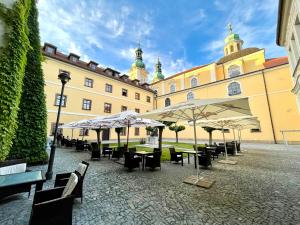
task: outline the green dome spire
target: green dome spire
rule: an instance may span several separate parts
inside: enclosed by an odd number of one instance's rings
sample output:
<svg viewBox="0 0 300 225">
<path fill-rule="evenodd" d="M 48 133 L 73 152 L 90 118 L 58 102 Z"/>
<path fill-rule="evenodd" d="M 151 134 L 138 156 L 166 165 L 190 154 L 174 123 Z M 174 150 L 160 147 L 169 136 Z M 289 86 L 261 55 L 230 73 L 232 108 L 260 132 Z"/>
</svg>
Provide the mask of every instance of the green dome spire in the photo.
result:
<svg viewBox="0 0 300 225">
<path fill-rule="evenodd" d="M 134 64 L 137 66 L 135 67 L 141 68 L 145 68 L 145 65 L 143 61 L 142 56 L 143 52 L 140 46 L 140 42 L 139 41 L 138 46 L 135 51 L 136 56 Z"/>
<path fill-rule="evenodd" d="M 155 66 L 155 70 L 154 77 L 152 81 L 153 82 L 157 82 L 155 81 L 163 80 L 164 78 L 164 74 L 163 76 L 161 67 L 162 65 L 159 59 L 159 56 L 156 64 Z"/>
</svg>

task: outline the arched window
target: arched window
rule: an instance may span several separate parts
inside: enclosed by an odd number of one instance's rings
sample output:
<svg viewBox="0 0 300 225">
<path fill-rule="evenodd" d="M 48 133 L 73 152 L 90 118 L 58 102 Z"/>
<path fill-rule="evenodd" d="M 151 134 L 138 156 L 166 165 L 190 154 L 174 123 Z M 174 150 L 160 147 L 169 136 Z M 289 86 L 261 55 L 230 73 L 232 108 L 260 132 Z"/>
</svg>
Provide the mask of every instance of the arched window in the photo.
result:
<svg viewBox="0 0 300 225">
<path fill-rule="evenodd" d="M 240 67 L 237 65 L 231 65 L 230 67 L 229 65 L 228 71 L 229 77 L 233 77 L 237 76 L 241 74 Z"/>
<path fill-rule="evenodd" d="M 193 92 L 189 92 L 187 95 L 187 100 L 190 101 L 188 100 L 193 100 L 194 99 L 194 95 Z"/>
<path fill-rule="evenodd" d="M 196 87 L 198 85 L 197 82 L 197 77 L 196 79 L 195 77 L 191 79 L 191 87 Z"/>
<path fill-rule="evenodd" d="M 172 105 L 171 104 L 170 98 L 166 98 L 165 101 L 165 107 Z"/>
<path fill-rule="evenodd" d="M 237 95 L 241 94 L 241 90 L 240 85 L 238 82 L 233 82 L 229 84 L 228 87 L 228 95 L 231 96 Z"/>
<path fill-rule="evenodd" d="M 176 91 L 176 89 L 175 84 L 171 84 L 170 87 L 170 93 L 172 93 Z"/>
<path fill-rule="evenodd" d="M 231 54 L 234 50 L 234 49 L 233 45 L 230 45 L 230 52 Z"/>
</svg>

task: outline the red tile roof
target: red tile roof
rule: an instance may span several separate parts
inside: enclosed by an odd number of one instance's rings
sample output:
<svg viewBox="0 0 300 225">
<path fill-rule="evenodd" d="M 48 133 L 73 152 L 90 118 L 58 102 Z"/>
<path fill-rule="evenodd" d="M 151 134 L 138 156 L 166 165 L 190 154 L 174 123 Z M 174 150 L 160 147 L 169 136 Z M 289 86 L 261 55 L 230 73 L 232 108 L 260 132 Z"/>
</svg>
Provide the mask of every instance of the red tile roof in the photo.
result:
<svg viewBox="0 0 300 225">
<path fill-rule="evenodd" d="M 281 57 L 277 58 L 266 59 L 266 62 L 263 64 L 265 68 L 271 68 L 276 66 L 285 65 L 283 64 L 288 64 L 288 59 L 285 55 L 285 57 Z"/>
</svg>

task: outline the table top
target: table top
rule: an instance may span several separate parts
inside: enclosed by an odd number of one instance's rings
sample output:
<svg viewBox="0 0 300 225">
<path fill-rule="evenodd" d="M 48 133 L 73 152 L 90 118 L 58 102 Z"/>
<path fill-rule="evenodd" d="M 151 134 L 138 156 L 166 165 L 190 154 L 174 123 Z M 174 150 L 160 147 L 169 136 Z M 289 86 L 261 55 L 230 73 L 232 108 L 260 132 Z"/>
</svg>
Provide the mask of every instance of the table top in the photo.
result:
<svg viewBox="0 0 300 225">
<path fill-rule="evenodd" d="M 32 171 L 28 172 L 20 173 L 5 175 L 1 175 L 0 178 L 0 187 L 10 186 L 13 185 L 26 183 L 30 183 L 34 182 L 41 181 L 45 180 L 44 175 L 43 177 L 42 171 Z"/>
<path fill-rule="evenodd" d="M 180 150 L 180 152 L 185 153 L 196 154 L 196 151 L 195 150 L 191 150 L 188 149 L 184 150 Z"/>
<path fill-rule="evenodd" d="M 153 154 L 153 152 L 139 151 L 138 151 L 134 153 L 137 153 L 135 154 L 144 155 Z"/>
<path fill-rule="evenodd" d="M 218 147 L 214 146 L 208 146 L 205 148 L 210 149 L 216 149 Z"/>
</svg>

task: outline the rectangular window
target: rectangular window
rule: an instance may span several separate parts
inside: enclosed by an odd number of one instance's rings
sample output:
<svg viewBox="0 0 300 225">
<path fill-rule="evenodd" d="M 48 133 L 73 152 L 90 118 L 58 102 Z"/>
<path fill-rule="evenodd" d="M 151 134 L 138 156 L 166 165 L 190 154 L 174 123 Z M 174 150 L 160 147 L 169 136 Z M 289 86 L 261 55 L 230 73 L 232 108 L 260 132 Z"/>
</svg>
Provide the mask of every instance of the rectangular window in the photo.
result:
<svg viewBox="0 0 300 225">
<path fill-rule="evenodd" d="M 92 70 L 96 70 L 96 65 L 92 63 L 91 62 L 90 67 Z"/>
<path fill-rule="evenodd" d="M 104 103 L 104 112 L 107 113 L 111 113 L 112 105 L 109 103 Z"/>
<path fill-rule="evenodd" d="M 87 99 L 83 99 L 82 109 L 85 110 L 91 110 L 92 101 Z"/>
<path fill-rule="evenodd" d="M 59 106 L 60 102 L 60 94 L 56 94 L 55 97 L 55 104 L 54 102 L 55 106 Z M 61 104 L 62 107 L 66 107 L 67 96 L 63 95 L 62 97 Z"/>
<path fill-rule="evenodd" d="M 127 97 L 128 95 L 128 90 L 126 89 L 122 89 L 122 96 L 123 96 Z"/>
<path fill-rule="evenodd" d="M 126 128 L 124 126 L 121 130 L 120 135 L 121 136 L 126 136 Z"/>
<path fill-rule="evenodd" d="M 71 56 L 71 61 L 75 63 L 78 61 L 78 58 L 73 56 Z"/>
<path fill-rule="evenodd" d="M 56 123 L 54 122 L 52 122 L 51 125 L 50 136 L 54 136 L 55 128 Z M 62 133 L 61 134 L 63 133 L 63 129 L 62 128 L 58 128 L 58 134 Z M 64 125 L 63 124 L 63 123 L 59 123 L 58 126 Z"/>
<path fill-rule="evenodd" d="M 259 129 L 251 129 L 250 132 L 253 133 L 257 133 L 262 131 Z"/>
<path fill-rule="evenodd" d="M 88 87 L 92 88 L 93 86 L 93 79 L 87 78 L 85 78 L 85 86 Z"/>
<path fill-rule="evenodd" d="M 136 113 L 140 113 L 140 109 L 136 108 L 135 111 Z"/>
<path fill-rule="evenodd" d="M 140 93 L 135 93 L 135 98 L 136 100 L 140 100 Z"/>
<path fill-rule="evenodd" d="M 135 129 L 135 136 L 139 136 L 140 135 L 139 132 L 139 128 L 137 126 Z"/>
<path fill-rule="evenodd" d="M 122 111 L 127 111 L 127 107 L 125 106 L 121 106 L 121 111 L 124 112 Z"/>
<path fill-rule="evenodd" d="M 105 87 L 105 91 L 107 92 L 112 93 L 112 85 L 108 84 L 106 84 Z"/>
<path fill-rule="evenodd" d="M 87 129 L 80 129 L 79 137 L 80 136 L 89 136 L 89 130 Z"/>
<path fill-rule="evenodd" d="M 150 104 L 151 100 L 150 96 L 147 96 L 147 100 L 146 98 L 147 102 L 149 102 Z"/>
</svg>

